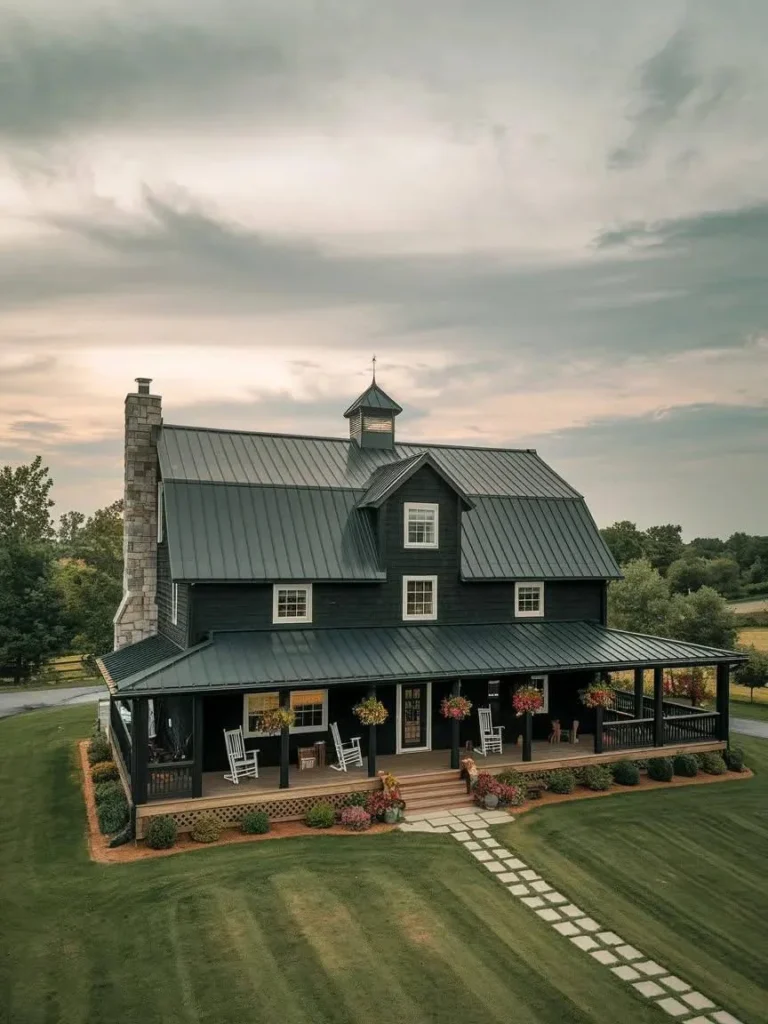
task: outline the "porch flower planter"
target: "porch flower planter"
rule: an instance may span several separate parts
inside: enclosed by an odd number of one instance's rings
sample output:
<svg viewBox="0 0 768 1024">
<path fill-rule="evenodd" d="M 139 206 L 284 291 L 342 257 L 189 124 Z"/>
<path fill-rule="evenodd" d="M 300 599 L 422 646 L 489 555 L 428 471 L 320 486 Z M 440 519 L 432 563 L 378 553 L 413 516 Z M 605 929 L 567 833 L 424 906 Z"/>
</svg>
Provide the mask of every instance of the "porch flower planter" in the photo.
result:
<svg viewBox="0 0 768 1024">
<path fill-rule="evenodd" d="M 259 720 L 260 730 L 267 734 L 273 735 L 281 732 L 283 728 L 290 728 L 294 725 L 296 716 L 294 711 L 289 708 L 278 707 L 269 709 L 261 713 Z"/>
<path fill-rule="evenodd" d="M 362 724 L 368 726 L 376 726 L 384 724 L 389 716 L 389 713 L 383 703 L 374 697 L 368 697 L 361 701 L 353 707 L 353 712 Z"/>
<path fill-rule="evenodd" d="M 579 695 L 582 702 L 586 707 L 592 709 L 601 708 L 605 709 L 614 707 L 615 697 L 615 693 L 612 687 L 605 684 L 592 684 L 583 690 L 579 691 Z"/>
<path fill-rule="evenodd" d="M 461 721 L 465 719 L 470 715 L 473 704 L 466 698 L 461 696 L 443 697 L 440 708 L 441 715 L 447 719 Z"/>
<path fill-rule="evenodd" d="M 541 710 L 543 706 L 543 696 L 540 690 L 535 687 L 529 686 L 522 686 L 515 691 L 512 698 L 512 704 L 517 716 L 521 716 L 527 713 L 535 713 Z"/>
</svg>

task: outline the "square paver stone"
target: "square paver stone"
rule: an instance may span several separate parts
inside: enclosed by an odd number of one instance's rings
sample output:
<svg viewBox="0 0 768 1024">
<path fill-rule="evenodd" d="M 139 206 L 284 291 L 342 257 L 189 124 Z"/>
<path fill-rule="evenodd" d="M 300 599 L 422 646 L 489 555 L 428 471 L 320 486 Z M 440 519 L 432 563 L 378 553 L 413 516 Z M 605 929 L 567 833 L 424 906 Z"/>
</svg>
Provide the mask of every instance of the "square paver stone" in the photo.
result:
<svg viewBox="0 0 768 1024">
<path fill-rule="evenodd" d="M 647 976 L 654 977 L 662 974 L 666 974 L 666 970 L 654 961 L 646 961 L 639 963 L 635 963 L 636 969 Z"/>
<path fill-rule="evenodd" d="M 483 828 L 473 829 L 473 834 L 476 839 L 487 839 L 491 838 L 490 834 L 487 829 Z"/>
<path fill-rule="evenodd" d="M 482 840 L 483 844 L 486 848 L 492 849 L 499 848 L 500 844 L 495 839 L 491 838 Z"/>
<path fill-rule="evenodd" d="M 532 909 L 536 909 L 544 906 L 544 901 L 539 897 L 523 897 L 522 902 Z"/>
<path fill-rule="evenodd" d="M 526 868 L 525 863 L 516 858 L 513 854 L 505 852 L 500 852 L 499 856 L 507 860 L 507 866 L 512 870 L 522 870 Z"/>
<path fill-rule="evenodd" d="M 509 814 L 503 811 L 487 811 L 479 813 L 479 816 L 489 824 L 498 824 L 505 823 L 511 820 Z"/>
<path fill-rule="evenodd" d="M 561 912 L 569 918 L 582 918 L 584 915 L 583 911 L 572 904 L 566 906 L 561 908 Z"/>
<path fill-rule="evenodd" d="M 401 830 L 408 832 L 432 833 L 436 830 L 425 820 L 418 820 L 414 822 L 406 822 L 401 826 Z"/>
<path fill-rule="evenodd" d="M 531 888 L 535 891 L 539 893 L 545 893 L 551 891 L 552 887 L 545 881 L 541 880 L 536 880 L 531 883 Z"/>
<path fill-rule="evenodd" d="M 712 1019 L 718 1023 L 716 1024 L 742 1024 L 742 1022 L 726 1011 L 718 1011 L 711 1014 Z"/>
<path fill-rule="evenodd" d="M 503 873 L 504 869 L 502 864 L 497 861 L 489 861 L 485 863 L 485 867 L 494 874 L 498 874 Z"/>
<path fill-rule="evenodd" d="M 465 843 L 465 848 L 471 851 L 480 850 L 482 845 L 478 842 L 473 840 Z"/>
<path fill-rule="evenodd" d="M 617 967 L 612 968 L 612 973 L 613 973 L 622 980 L 627 981 L 633 981 L 639 978 L 641 976 L 630 965 L 622 965 Z"/>
<path fill-rule="evenodd" d="M 433 826 L 432 832 L 445 834 L 450 832 L 450 829 L 448 825 L 440 825 L 438 826 Z"/>
<path fill-rule="evenodd" d="M 465 827 L 472 829 L 482 829 L 485 824 L 480 818 L 468 818 L 470 817 L 461 819 Z"/>
<path fill-rule="evenodd" d="M 583 931 L 590 932 L 595 932 L 599 930 L 601 926 L 592 919 L 588 917 L 580 918 L 576 922 Z"/>
<path fill-rule="evenodd" d="M 694 1010 L 708 1010 L 714 1008 L 715 1004 L 709 999 L 697 991 L 692 991 L 682 995 L 681 999 L 689 1004 Z"/>
<path fill-rule="evenodd" d="M 689 1013 L 691 1009 L 679 1001 L 670 997 L 658 1001 L 656 1005 L 663 1009 L 668 1014 L 673 1017 L 680 1017 Z"/>
<path fill-rule="evenodd" d="M 544 920 L 549 922 L 560 921 L 560 914 L 554 909 L 545 907 L 544 909 L 537 910 L 536 914 Z"/>
<path fill-rule="evenodd" d="M 563 895 L 556 891 L 555 891 L 545 893 L 545 897 L 550 903 L 557 904 L 567 903 L 567 898 Z"/>
<path fill-rule="evenodd" d="M 616 952 L 626 960 L 634 961 L 642 958 L 643 954 L 635 948 L 629 945 L 623 945 L 616 948 Z"/>
<path fill-rule="evenodd" d="M 530 869 L 527 869 L 520 872 L 521 877 L 527 881 L 540 880 L 540 876 L 534 871 Z"/>
<path fill-rule="evenodd" d="M 675 976 L 668 976 L 659 978 L 660 983 L 675 992 L 684 992 L 689 990 L 692 986 Z"/>
<path fill-rule="evenodd" d="M 712 1020 L 708 1017 L 700 1016 L 696 1016 L 698 1017 L 688 1019 L 684 1024 L 712 1024 Z"/>
<path fill-rule="evenodd" d="M 656 983 L 652 981 L 642 981 L 633 985 L 634 989 L 647 998 L 651 998 L 665 995 L 664 989 Z"/>
<path fill-rule="evenodd" d="M 441 816 L 439 817 L 433 817 L 426 819 L 434 826 L 441 826 L 445 825 L 458 824 L 458 821 L 451 816 Z"/>
<path fill-rule="evenodd" d="M 513 884 L 508 887 L 512 895 L 520 897 L 522 896 L 526 896 L 529 892 L 528 886 L 519 883 L 517 884 Z M 498 877 L 503 880 L 503 875 Z"/>
<path fill-rule="evenodd" d="M 461 831 L 454 831 L 453 834 L 454 838 L 463 843 L 471 841 L 471 834 L 467 831 L 463 830 Z"/>
<path fill-rule="evenodd" d="M 505 871 L 504 873 L 499 875 L 499 880 L 505 884 L 517 883 L 518 879 L 517 875 L 513 872 L 509 872 Z M 521 886 L 525 893 L 520 893 L 522 894 L 527 893 L 527 886 Z"/>
<path fill-rule="evenodd" d="M 472 850 L 472 855 L 478 860 L 482 862 L 488 861 L 492 861 L 492 856 L 490 852 L 483 850 Z"/>
<path fill-rule="evenodd" d="M 570 941 L 574 943 L 579 948 L 585 951 L 589 951 L 598 947 L 598 943 L 590 936 L 584 935 L 579 935 L 572 937 Z"/>
<path fill-rule="evenodd" d="M 613 932 L 609 931 L 599 932 L 597 937 L 604 945 L 613 946 L 623 944 L 623 939 Z"/>
<path fill-rule="evenodd" d="M 591 956 L 600 963 L 604 965 L 610 965 L 618 963 L 618 959 L 610 950 L 598 949 L 591 952 Z"/>
<path fill-rule="evenodd" d="M 578 928 L 571 922 L 566 921 L 554 924 L 552 927 L 562 935 L 567 936 L 571 936 L 580 934 Z"/>
</svg>

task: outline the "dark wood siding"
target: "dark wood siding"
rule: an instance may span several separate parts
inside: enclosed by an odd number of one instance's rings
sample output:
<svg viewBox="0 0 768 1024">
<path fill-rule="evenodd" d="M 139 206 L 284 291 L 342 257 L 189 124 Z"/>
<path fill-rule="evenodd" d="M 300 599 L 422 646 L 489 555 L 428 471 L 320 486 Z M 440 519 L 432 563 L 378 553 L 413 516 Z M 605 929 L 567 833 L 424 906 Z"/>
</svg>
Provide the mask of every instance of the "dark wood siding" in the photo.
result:
<svg viewBox="0 0 768 1024">
<path fill-rule="evenodd" d="M 183 583 L 178 584 L 177 624 L 172 623 L 172 584 L 168 546 L 165 540 L 158 545 L 157 570 L 158 631 L 181 646 L 186 647 L 188 642 L 188 633 L 190 594 L 190 585 Z"/>
</svg>

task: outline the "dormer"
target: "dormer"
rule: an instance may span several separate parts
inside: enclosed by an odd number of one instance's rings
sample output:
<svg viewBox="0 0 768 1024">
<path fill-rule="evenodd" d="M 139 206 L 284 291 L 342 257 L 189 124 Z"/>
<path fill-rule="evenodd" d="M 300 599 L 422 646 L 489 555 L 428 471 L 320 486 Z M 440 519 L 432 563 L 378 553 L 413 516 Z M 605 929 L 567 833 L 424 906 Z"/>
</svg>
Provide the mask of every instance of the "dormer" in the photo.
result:
<svg viewBox="0 0 768 1024">
<path fill-rule="evenodd" d="M 395 418 L 403 409 L 377 385 L 374 377 L 371 384 L 349 407 L 343 415 L 350 421 L 350 437 L 360 448 L 373 449 L 393 449 L 395 445 Z"/>
</svg>

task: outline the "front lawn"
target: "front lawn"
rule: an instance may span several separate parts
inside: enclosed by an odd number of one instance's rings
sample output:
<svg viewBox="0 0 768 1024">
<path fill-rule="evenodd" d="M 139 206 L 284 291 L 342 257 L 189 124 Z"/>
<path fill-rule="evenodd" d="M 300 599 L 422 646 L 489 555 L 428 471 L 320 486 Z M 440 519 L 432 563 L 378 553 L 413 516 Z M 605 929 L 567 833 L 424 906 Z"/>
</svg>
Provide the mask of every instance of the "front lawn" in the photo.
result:
<svg viewBox="0 0 768 1024">
<path fill-rule="evenodd" d="M 731 718 L 745 718 L 758 720 L 768 722 L 768 703 L 749 703 L 742 701 L 734 701 L 732 700 L 730 704 L 730 714 Z"/>
</svg>

